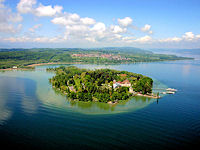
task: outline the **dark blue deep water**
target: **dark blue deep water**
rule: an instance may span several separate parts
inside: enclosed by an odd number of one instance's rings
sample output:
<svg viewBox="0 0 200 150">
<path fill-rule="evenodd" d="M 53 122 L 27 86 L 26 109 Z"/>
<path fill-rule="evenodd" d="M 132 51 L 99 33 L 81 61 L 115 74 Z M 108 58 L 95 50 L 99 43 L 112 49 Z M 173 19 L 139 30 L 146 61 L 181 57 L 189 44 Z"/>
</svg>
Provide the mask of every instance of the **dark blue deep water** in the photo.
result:
<svg viewBox="0 0 200 150">
<path fill-rule="evenodd" d="M 35 71 L 8 71 L 0 73 L 0 139 L 1 145 L 5 145 L 8 147 L 15 146 L 16 148 L 27 149 L 33 148 L 38 149 L 129 149 L 190 149 L 194 146 L 200 145 L 200 60 L 196 60 L 148 63 L 116 65 L 110 66 L 86 65 L 77 65 L 75 66 L 86 68 L 100 68 L 104 67 L 140 73 L 151 77 L 160 82 L 162 86 L 170 87 L 178 89 L 177 93 L 173 95 L 167 95 L 158 100 L 149 99 L 140 97 L 134 98 L 117 106 L 111 106 L 106 104 L 92 103 L 77 103 L 69 102 L 66 97 L 57 92 L 52 90 L 51 86 L 47 81 L 53 74 L 44 71 L 47 66 L 37 67 Z"/>
</svg>

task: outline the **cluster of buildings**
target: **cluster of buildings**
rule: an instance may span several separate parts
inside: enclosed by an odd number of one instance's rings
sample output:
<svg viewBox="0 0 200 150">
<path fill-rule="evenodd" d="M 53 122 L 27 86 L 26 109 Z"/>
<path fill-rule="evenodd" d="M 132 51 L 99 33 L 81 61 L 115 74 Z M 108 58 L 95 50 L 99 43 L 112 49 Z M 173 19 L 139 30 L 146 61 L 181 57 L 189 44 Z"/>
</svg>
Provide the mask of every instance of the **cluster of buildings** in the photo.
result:
<svg viewBox="0 0 200 150">
<path fill-rule="evenodd" d="M 120 87 L 129 87 L 129 92 L 131 93 L 135 93 L 133 90 L 133 89 L 129 80 L 127 79 L 125 79 L 125 80 L 121 82 L 122 81 L 119 81 L 113 80 L 113 87 L 114 89 Z M 121 77 L 125 77 L 128 75 L 124 74 L 120 74 Z"/>
<path fill-rule="evenodd" d="M 82 54 L 73 54 L 70 56 L 75 57 L 91 57 L 104 58 L 116 60 L 130 60 L 130 58 L 123 57 L 119 55 L 107 54 L 102 54 L 96 53 L 86 54 L 80 53 Z"/>
<path fill-rule="evenodd" d="M 125 79 L 127 80 L 121 81 L 123 82 L 114 80 L 113 83 L 113 87 L 114 89 L 121 86 L 124 87 L 131 87 L 131 82 L 130 84 L 129 80 Z"/>
</svg>

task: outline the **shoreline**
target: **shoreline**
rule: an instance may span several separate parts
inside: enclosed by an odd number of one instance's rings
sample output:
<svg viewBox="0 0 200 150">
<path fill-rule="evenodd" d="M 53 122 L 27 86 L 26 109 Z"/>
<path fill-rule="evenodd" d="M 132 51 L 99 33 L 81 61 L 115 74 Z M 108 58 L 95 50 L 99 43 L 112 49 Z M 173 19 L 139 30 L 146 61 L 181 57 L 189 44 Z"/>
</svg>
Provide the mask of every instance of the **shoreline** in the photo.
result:
<svg viewBox="0 0 200 150">
<path fill-rule="evenodd" d="M 57 65 L 62 64 L 83 64 L 80 62 L 62 62 L 64 63 L 60 62 L 51 62 L 49 63 L 39 63 L 28 65 L 28 67 L 32 67 L 46 65 L 56 65 L 59 64 Z"/>
<path fill-rule="evenodd" d="M 150 98 L 156 99 L 160 99 L 162 97 L 160 96 L 154 96 L 143 94 L 138 94 L 138 93 L 130 97 L 131 99 L 131 97 L 140 96 Z M 114 105 L 118 104 L 118 100 L 114 102 L 110 101 L 109 101 L 106 103 L 110 105 Z"/>
<path fill-rule="evenodd" d="M 8 71 L 21 70 L 34 70 L 34 68 L 7 68 L 5 69 L 0 69 L 0 71 Z"/>
<path fill-rule="evenodd" d="M 26 66 L 29 67 L 33 67 L 31 68 L 12 68 L 0 69 L 0 72 L 2 70 L 3 71 L 10 70 L 8 71 L 13 70 L 28 70 L 35 69 L 33 68 L 37 66 L 48 65 L 53 65 L 68 64 L 83 64 L 80 62 L 72 62 L 74 63 L 70 62 L 72 63 L 68 62 L 67 63 L 63 62 L 65 63 L 59 62 L 52 62 L 50 63 L 39 63 L 28 65 Z"/>
<path fill-rule="evenodd" d="M 137 94 L 134 96 L 141 96 L 150 98 L 157 99 L 161 98 L 161 96 L 156 96 L 143 94 Z"/>
<path fill-rule="evenodd" d="M 104 63 L 104 65 L 113 65 L 126 64 L 130 64 L 141 63 L 145 63 L 158 62 L 173 61 L 188 60 L 194 60 L 194 58 L 186 58 L 184 59 L 170 60 L 166 60 L 150 61 L 144 61 L 132 62 L 116 63 Z M 90 64 L 92 63 L 83 62 L 49 62 L 47 63 L 38 63 L 27 65 L 27 67 L 32 67 L 46 65 L 53 65 L 68 64 Z M 6 68 L 4 69 L 0 69 L 0 71 L 13 70 L 26 70 L 35 69 L 33 68 Z M 97 63 L 98 64 L 102 65 L 101 63 Z M 93 63 L 91 64 L 97 64 L 95 63 Z"/>
</svg>

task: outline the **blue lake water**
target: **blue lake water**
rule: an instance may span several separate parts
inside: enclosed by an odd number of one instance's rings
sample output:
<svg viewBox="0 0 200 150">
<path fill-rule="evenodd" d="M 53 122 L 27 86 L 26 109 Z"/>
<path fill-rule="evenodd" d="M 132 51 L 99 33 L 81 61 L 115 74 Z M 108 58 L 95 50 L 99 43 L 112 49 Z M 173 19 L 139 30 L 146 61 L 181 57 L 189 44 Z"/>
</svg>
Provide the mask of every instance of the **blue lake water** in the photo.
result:
<svg viewBox="0 0 200 150">
<path fill-rule="evenodd" d="M 58 65 L 44 66 L 37 67 L 35 71 L 12 71 L 0 72 L 0 143 L 8 145 L 23 148 L 48 149 L 177 149 L 190 148 L 195 145 L 198 145 L 200 141 L 200 60 L 191 60 L 164 62 L 141 63 L 135 64 L 109 65 L 75 65 L 79 67 L 92 69 L 99 68 L 110 68 L 120 70 L 126 70 L 131 72 L 140 73 L 154 78 L 154 88 L 165 88 L 169 87 L 179 89 L 175 95 L 167 95 L 158 100 L 141 97 L 135 97 L 129 100 L 113 106 L 107 104 L 90 102 L 86 103 L 82 102 L 71 102 L 63 95 L 53 89 L 47 80 L 55 74 L 44 71 L 46 67 L 55 67 Z"/>
</svg>

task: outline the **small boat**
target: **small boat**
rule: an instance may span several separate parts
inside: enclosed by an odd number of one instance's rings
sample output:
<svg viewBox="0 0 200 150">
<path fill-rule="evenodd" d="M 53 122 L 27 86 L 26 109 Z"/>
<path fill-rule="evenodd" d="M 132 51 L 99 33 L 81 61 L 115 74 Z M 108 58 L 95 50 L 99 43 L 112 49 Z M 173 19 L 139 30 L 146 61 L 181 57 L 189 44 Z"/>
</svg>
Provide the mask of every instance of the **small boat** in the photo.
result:
<svg viewBox="0 0 200 150">
<path fill-rule="evenodd" d="M 172 91 L 168 91 L 168 92 L 165 93 L 167 94 L 174 94 L 176 93 Z"/>
<path fill-rule="evenodd" d="M 177 90 L 172 88 L 168 88 L 165 90 L 170 91 L 176 92 Z"/>
</svg>

